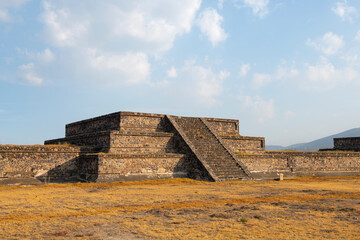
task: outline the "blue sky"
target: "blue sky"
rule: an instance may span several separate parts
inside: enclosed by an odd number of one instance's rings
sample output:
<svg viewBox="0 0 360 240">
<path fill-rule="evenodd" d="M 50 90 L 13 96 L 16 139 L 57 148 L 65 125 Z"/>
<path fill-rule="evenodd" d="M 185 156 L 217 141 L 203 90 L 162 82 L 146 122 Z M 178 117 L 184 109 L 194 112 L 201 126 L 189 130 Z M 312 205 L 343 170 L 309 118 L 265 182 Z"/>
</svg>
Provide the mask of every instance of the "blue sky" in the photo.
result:
<svg viewBox="0 0 360 240">
<path fill-rule="evenodd" d="M 117 111 L 133 111 L 190 116 L 199 116 L 240 119 L 240 135 L 265 136 L 267 144 L 287 145 L 312 140 L 352 128 L 359 127 L 360 113 L 360 2 L 353 0 L 206 0 L 142 0 L 125 1 L 117 0 L 98 1 L 92 0 L 0 0 L 0 144 L 41 144 L 45 140 L 64 136 L 64 124 Z"/>
</svg>

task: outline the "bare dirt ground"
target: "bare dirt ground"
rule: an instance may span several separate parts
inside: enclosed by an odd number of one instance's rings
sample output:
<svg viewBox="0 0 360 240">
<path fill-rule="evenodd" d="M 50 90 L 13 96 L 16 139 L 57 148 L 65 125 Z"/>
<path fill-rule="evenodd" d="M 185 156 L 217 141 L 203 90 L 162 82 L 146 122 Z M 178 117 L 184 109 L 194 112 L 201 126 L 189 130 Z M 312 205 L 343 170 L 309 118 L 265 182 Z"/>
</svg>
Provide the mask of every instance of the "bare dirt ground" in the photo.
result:
<svg viewBox="0 0 360 240">
<path fill-rule="evenodd" d="M 251 182 L 232 182 L 214 183 L 180 179 L 119 183 L 77 184 L 52 184 L 40 186 L 26 186 L 0 187 L 0 239 L 360 239 L 360 177 L 328 177 L 326 178 L 307 178 L 287 179 L 283 181 Z"/>
</svg>

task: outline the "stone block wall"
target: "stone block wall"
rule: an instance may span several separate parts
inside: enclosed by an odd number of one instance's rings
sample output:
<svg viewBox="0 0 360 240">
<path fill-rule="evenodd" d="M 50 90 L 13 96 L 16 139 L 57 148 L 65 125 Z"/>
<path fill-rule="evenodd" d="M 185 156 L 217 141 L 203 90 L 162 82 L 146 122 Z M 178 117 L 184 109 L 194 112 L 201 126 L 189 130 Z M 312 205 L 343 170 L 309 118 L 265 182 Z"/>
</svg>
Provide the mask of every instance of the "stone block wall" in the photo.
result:
<svg viewBox="0 0 360 240">
<path fill-rule="evenodd" d="M 62 182 L 93 181 L 100 182 L 115 181 L 155 179 L 179 177 L 190 177 L 196 179 L 210 179 L 206 171 L 191 155 L 170 153 L 130 153 L 124 154 L 114 153 L 98 153 L 93 148 L 74 146 L 69 146 L 59 145 L 55 146 L 49 145 L 44 146 L 36 145 L 31 146 L 19 145 L 0 145 L 0 184 L 2 179 L 20 179 L 27 178 L 38 179 L 39 181 Z"/>
<path fill-rule="evenodd" d="M 181 154 L 157 154 L 137 155 L 105 154 L 98 154 L 98 175 L 97 180 L 98 182 L 130 180 L 158 179 L 162 178 L 183 177 L 187 177 L 188 169 L 188 162 L 185 155 Z"/>
<path fill-rule="evenodd" d="M 334 138 L 334 149 L 337 150 L 341 150 L 356 151 L 360 151 L 360 137 L 350 137 L 346 138 Z"/>
<path fill-rule="evenodd" d="M 107 152 L 114 153 L 130 154 L 135 153 L 163 153 L 168 152 L 173 153 L 178 151 L 175 146 L 175 134 L 173 133 L 162 132 L 142 133 L 124 133 L 113 131 L 110 136 L 111 141 L 110 146 Z"/>
<path fill-rule="evenodd" d="M 253 137 L 243 136 L 237 135 L 239 136 L 234 135 L 236 136 L 222 136 L 222 138 L 226 145 L 235 153 L 253 153 L 251 154 L 259 153 L 263 153 L 265 150 L 265 142 L 264 138 L 260 137 Z"/>
<path fill-rule="evenodd" d="M 72 123 L 66 125 L 66 137 L 69 137 L 77 135 L 87 134 L 104 131 L 121 130 L 126 131 L 137 130 L 143 132 L 167 132 L 171 126 L 167 120 L 166 115 L 160 114 L 139 113 L 131 112 L 118 112 L 84 120 Z M 239 134 L 239 120 L 211 118 L 205 118 L 217 132 L 219 135 Z"/>
<path fill-rule="evenodd" d="M 64 146 L 60 145 L 56 146 L 26 145 L 0 145 L 0 178 L 20 178 L 29 177 L 41 179 L 50 176 L 52 180 L 67 179 L 75 178 L 78 173 L 78 159 L 81 154 L 92 152 L 92 148 L 87 148 L 71 146 Z"/>
<path fill-rule="evenodd" d="M 225 119 L 209 118 L 205 118 L 218 135 L 239 135 L 239 120 Z"/>
<path fill-rule="evenodd" d="M 352 152 L 292 152 L 281 151 L 277 152 L 266 152 L 263 154 L 237 154 L 237 157 L 246 164 L 250 172 L 258 178 L 275 178 L 279 173 L 283 173 L 286 176 L 324 176 L 347 175 L 360 175 L 360 153 Z"/>
<path fill-rule="evenodd" d="M 45 141 L 44 144 L 47 145 L 67 144 L 71 144 L 81 146 L 85 146 L 98 147 L 99 150 L 106 149 L 110 146 L 110 132 L 104 131 L 95 133 L 71 136 L 69 137 L 50 140 Z"/>
<path fill-rule="evenodd" d="M 165 115 L 158 114 L 132 113 L 128 113 L 121 112 L 120 125 L 121 130 L 125 131 L 129 131 L 152 132 L 164 132 L 168 130 L 169 125 L 166 119 Z"/>
<path fill-rule="evenodd" d="M 114 113 L 97 117 L 84 120 L 72 123 L 66 125 L 66 137 L 76 136 L 77 135 L 88 134 L 102 131 L 119 130 L 120 128 L 120 113 L 118 112 Z"/>
</svg>

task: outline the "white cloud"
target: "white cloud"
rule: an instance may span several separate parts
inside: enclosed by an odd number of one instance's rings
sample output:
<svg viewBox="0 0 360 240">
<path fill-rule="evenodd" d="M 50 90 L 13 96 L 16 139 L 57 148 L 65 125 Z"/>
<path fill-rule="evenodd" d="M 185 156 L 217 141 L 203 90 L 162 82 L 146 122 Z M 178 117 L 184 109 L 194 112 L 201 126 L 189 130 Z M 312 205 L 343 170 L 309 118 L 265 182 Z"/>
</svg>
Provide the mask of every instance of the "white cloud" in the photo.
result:
<svg viewBox="0 0 360 240">
<path fill-rule="evenodd" d="M 171 67 L 167 72 L 167 76 L 170 78 L 176 78 L 177 76 L 177 72 L 175 68 L 176 67 Z"/>
<path fill-rule="evenodd" d="M 257 119 L 258 122 L 264 122 L 274 117 L 274 111 L 275 113 L 274 106 L 274 99 L 264 100 L 259 96 L 246 96 L 240 95 L 238 98 L 242 103 L 244 106 L 251 110 Z"/>
<path fill-rule="evenodd" d="M 189 101 L 193 104 L 193 103 L 197 103 L 206 107 L 211 107 L 221 102 L 218 99 L 221 95 L 223 91 L 223 81 L 231 75 L 227 70 L 223 70 L 216 74 L 211 68 L 207 68 L 199 65 L 192 61 L 186 62 L 184 67 L 179 70 L 177 80 L 172 87 L 174 92 L 177 93 L 172 95 L 175 95 L 184 97 L 184 100 Z"/>
<path fill-rule="evenodd" d="M 299 70 L 294 67 L 292 67 L 288 68 L 283 66 L 279 66 L 277 69 L 277 70 L 274 75 L 274 78 L 281 80 L 284 80 L 291 79 L 299 75 Z"/>
<path fill-rule="evenodd" d="M 46 25 L 45 32 L 48 40 L 56 46 L 78 46 L 86 44 L 95 47 L 106 46 L 123 50 L 121 47 L 126 46 L 128 51 L 142 51 L 156 55 L 168 50 L 172 47 L 175 37 L 187 33 L 191 30 L 196 13 L 200 7 L 201 0 L 186 0 L 182 1 L 172 0 L 162 0 L 146 1 L 138 0 L 128 1 L 124 0 L 120 1 L 100 1 L 89 4 L 84 0 L 80 0 L 76 2 L 69 0 L 62 1 L 48 1 L 44 2 L 44 11 L 42 20 Z M 91 16 L 87 13 L 91 11 Z"/>
<path fill-rule="evenodd" d="M 216 97 L 221 95 L 223 89 L 222 84 L 223 79 L 218 78 L 212 71 L 211 69 L 207 69 L 199 66 L 195 66 L 188 69 L 188 74 L 192 74 L 192 79 L 197 78 L 197 80 L 195 80 L 195 86 L 196 92 L 198 95 L 198 100 L 203 104 L 209 106 L 211 106 L 218 102 L 216 99 Z"/>
<path fill-rule="evenodd" d="M 355 39 L 356 41 L 360 41 L 360 29 L 356 34 Z"/>
<path fill-rule="evenodd" d="M 356 70 L 352 68 L 348 67 L 344 68 L 345 69 L 340 70 L 340 73 L 343 77 L 345 82 L 346 81 L 353 82 L 357 81 L 358 85 L 360 83 L 359 79 L 360 77 L 360 73 Z"/>
<path fill-rule="evenodd" d="M 225 41 L 227 37 L 227 35 L 221 26 L 222 21 L 223 23 L 223 18 L 216 10 L 211 8 L 208 8 L 201 12 L 197 21 L 197 23 L 199 27 L 201 32 L 206 36 L 207 36 L 212 45 L 215 46 L 220 42 Z"/>
<path fill-rule="evenodd" d="M 37 62 L 35 63 L 45 65 L 49 64 L 55 60 L 56 58 L 55 54 L 48 48 L 47 47 L 44 51 L 38 52 L 34 52 L 28 51 L 26 48 L 25 50 L 18 48 L 16 48 L 17 52 L 21 55 L 32 61 Z"/>
<path fill-rule="evenodd" d="M 201 0 L 157 0 L 149 1 L 143 0 L 93 1 L 89 4 L 87 0 L 80 0 L 76 1 L 68 0 L 57 1 L 53 0 L 43 0 L 43 9 L 41 20 L 44 24 L 43 36 L 48 43 L 52 45 L 57 55 L 58 62 L 62 63 L 63 72 L 76 72 L 76 76 L 81 80 L 86 79 L 95 83 L 99 82 L 103 86 L 103 82 L 107 80 L 108 84 L 129 83 L 133 84 L 146 82 L 153 86 L 149 81 L 151 72 L 151 66 L 150 59 L 155 61 L 161 59 L 165 51 L 171 49 L 176 38 L 183 34 L 189 33 L 195 22 L 195 17 L 201 5 Z M 51 57 L 48 51 L 43 57 L 50 61 Z"/>
<path fill-rule="evenodd" d="M 248 73 L 250 71 L 251 67 L 249 64 L 243 64 L 242 66 L 241 64 L 239 75 L 241 77 L 245 77 Z"/>
<path fill-rule="evenodd" d="M 252 85 L 254 89 L 259 89 L 270 83 L 272 79 L 271 75 L 267 74 L 254 74 L 253 77 L 252 81 Z"/>
<path fill-rule="evenodd" d="M 44 52 L 39 52 L 36 54 L 36 58 L 40 63 L 44 64 L 48 64 L 54 61 L 56 57 L 55 56 L 53 52 L 49 49 L 48 48 L 43 51 Z"/>
<path fill-rule="evenodd" d="M 301 66 L 296 66 L 295 62 L 289 68 L 283 64 L 279 66 L 275 72 L 271 76 L 273 80 L 280 80 L 284 84 L 294 84 L 304 90 L 308 90 L 320 92 L 331 90 L 340 85 L 360 85 L 360 73 L 357 69 L 355 62 L 357 59 L 357 55 L 341 56 L 341 59 L 347 61 L 342 63 L 337 62 L 336 64 L 332 63 L 325 57 L 320 57 L 318 61 L 314 64 L 306 63 Z"/>
<path fill-rule="evenodd" d="M 19 66 L 17 71 L 20 79 L 21 79 L 21 81 L 27 84 L 34 85 L 40 85 L 43 83 L 43 79 L 37 75 L 36 70 L 35 72 L 35 67 L 34 63 L 30 63 L 28 64 Z"/>
<path fill-rule="evenodd" d="M 307 40 L 306 44 L 313 47 L 317 50 L 327 55 L 331 55 L 336 53 L 341 49 L 343 48 L 345 44 L 343 40 L 343 36 L 339 36 L 330 32 L 326 32 L 323 37 L 320 39 L 313 41 L 310 39 Z"/>
<path fill-rule="evenodd" d="M 114 71 L 122 77 L 122 81 L 129 84 L 135 84 L 140 83 L 146 81 L 150 74 L 150 65 L 146 55 L 142 53 L 133 53 L 129 52 L 122 55 L 118 55 L 110 53 L 106 53 L 96 49 L 89 49 L 87 52 L 89 58 L 90 64 L 93 68 L 103 71 L 106 70 Z"/>
<path fill-rule="evenodd" d="M 357 12 L 356 8 L 347 4 L 347 0 L 343 0 L 345 1 L 340 1 L 336 3 L 336 7 L 332 8 L 332 11 L 342 19 L 343 21 L 346 20 L 352 21 L 352 16 Z"/>
<path fill-rule="evenodd" d="M 352 68 L 348 67 L 341 68 L 337 68 L 330 62 L 325 58 L 321 58 L 319 63 L 312 65 L 306 65 L 305 74 L 304 76 L 305 80 L 303 83 L 304 87 L 308 89 L 325 90 L 333 89 L 340 84 L 344 84 L 358 81 L 360 75 L 358 71 Z"/>
<path fill-rule="evenodd" d="M 57 8 L 50 4 L 50 2 L 44 1 L 44 8 L 45 10 L 42 16 L 42 21 L 46 24 L 45 33 L 51 43 L 55 46 L 61 47 L 68 46 L 73 46 L 79 43 L 82 37 L 87 33 L 90 23 L 84 19 L 80 20 L 76 20 L 72 14 L 70 10 L 62 8 Z"/>
<path fill-rule="evenodd" d="M 17 8 L 29 1 L 30 0 L 0 0 L 0 21 L 6 22 L 10 22 L 14 20 L 8 10 L 10 8 Z"/>
<path fill-rule="evenodd" d="M 219 75 L 219 79 L 222 81 L 226 80 L 229 76 L 230 78 L 230 72 L 226 70 L 221 70 L 223 71 L 220 71 Z"/>
<path fill-rule="evenodd" d="M 0 8 L 17 7 L 18 7 L 29 1 L 30 0 L 1 0 L 0 3 Z"/>
<path fill-rule="evenodd" d="M 248 7 L 252 9 L 253 14 L 258 16 L 261 18 L 268 14 L 268 5 L 270 1 L 271 0 L 242 0 L 243 3 L 245 7 Z"/>
<path fill-rule="evenodd" d="M 325 84 L 329 84 L 332 85 L 335 83 L 337 79 L 336 74 L 337 76 L 337 71 L 336 71 L 334 66 L 329 62 L 325 61 L 321 63 L 316 65 L 309 65 L 307 66 L 306 73 L 307 79 L 313 82 L 321 82 Z"/>
<path fill-rule="evenodd" d="M 358 54 L 352 52 L 352 53 L 345 54 L 340 57 L 341 59 L 346 61 L 350 64 L 352 64 L 359 65 L 359 61 L 358 63 L 359 58 Z"/>
<path fill-rule="evenodd" d="M 284 114 L 286 119 L 288 119 L 294 116 L 295 114 L 295 113 L 291 111 L 286 111 L 288 112 L 284 112 L 286 113 Z"/>
<path fill-rule="evenodd" d="M 7 10 L 5 9 L 0 9 L 0 21 L 6 22 L 10 22 L 11 20 L 11 18 Z"/>
<path fill-rule="evenodd" d="M 163 43 L 163 47 L 160 47 L 160 50 L 167 50 L 171 48 L 176 35 L 184 29 L 178 29 L 173 25 L 168 22 L 164 19 L 152 20 L 146 19 L 146 17 L 143 13 L 137 12 L 125 12 L 117 8 L 118 13 L 116 14 L 118 17 L 116 26 L 115 31 L 115 35 L 121 37 L 128 36 L 135 39 L 146 42 L 153 43 Z"/>
<path fill-rule="evenodd" d="M 223 4 L 224 0 L 218 0 L 218 8 L 221 9 L 223 8 Z"/>
</svg>

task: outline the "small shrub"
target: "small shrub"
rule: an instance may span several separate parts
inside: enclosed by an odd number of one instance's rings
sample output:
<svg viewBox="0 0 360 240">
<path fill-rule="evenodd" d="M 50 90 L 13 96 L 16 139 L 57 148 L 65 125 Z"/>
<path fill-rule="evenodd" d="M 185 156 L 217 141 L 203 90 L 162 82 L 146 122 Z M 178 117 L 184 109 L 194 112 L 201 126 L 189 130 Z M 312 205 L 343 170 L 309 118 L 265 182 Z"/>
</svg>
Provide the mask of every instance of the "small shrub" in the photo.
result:
<svg viewBox="0 0 360 240">
<path fill-rule="evenodd" d="M 259 219 L 263 218 L 259 215 L 255 215 L 254 218 Z"/>
<path fill-rule="evenodd" d="M 239 221 L 243 223 L 247 223 L 245 222 L 249 221 L 245 218 L 241 218 Z"/>
</svg>

